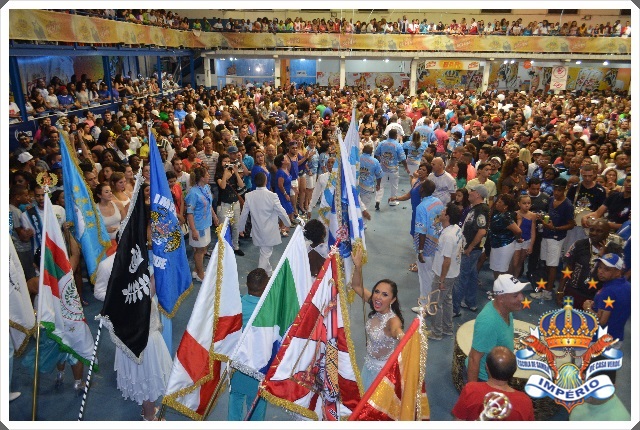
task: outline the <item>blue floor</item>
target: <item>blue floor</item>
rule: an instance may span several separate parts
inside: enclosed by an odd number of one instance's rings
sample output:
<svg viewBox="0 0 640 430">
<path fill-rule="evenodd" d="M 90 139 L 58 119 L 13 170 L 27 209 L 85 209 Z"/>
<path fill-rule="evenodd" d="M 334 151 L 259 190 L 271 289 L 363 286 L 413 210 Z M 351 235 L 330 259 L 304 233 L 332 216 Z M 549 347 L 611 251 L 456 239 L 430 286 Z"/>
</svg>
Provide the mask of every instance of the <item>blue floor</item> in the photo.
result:
<svg viewBox="0 0 640 430">
<path fill-rule="evenodd" d="M 409 322 L 415 315 L 410 309 L 414 306 L 419 295 L 418 276 L 407 269 L 415 258 L 408 233 L 412 207 L 406 201 L 397 206 L 392 207 L 383 202 L 380 212 L 372 212 L 373 219 L 367 223 L 366 237 L 369 261 L 364 270 L 365 283 L 369 288 L 379 279 L 390 278 L 399 284 L 399 297 L 405 321 Z M 93 375 L 84 415 L 85 421 L 131 421 L 140 420 L 140 407 L 130 400 L 124 400 L 116 385 L 116 377 L 113 368 L 115 346 L 103 330 L 98 351 L 100 372 Z M 429 341 L 426 380 L 432 420 L 452 420 L 450 412 L 457 399 L 458 394 L 452 382 L 451 370 L 454 342 L 452 338 L 446 337 L 440 341 Z M 37 419 L 42 421 L 77 420 L 82 398 L 74 395 L 72 371 L 67 368 L 63 387 L 57 391 L 54 387 L 55 373 L 41 375 L 39 381 Z M 15 421 L 31 420 L 31 411 L 33 388 L 33 375 L 23 367 L 20 356 L 14 360 L 13 391 L 22 391 L 22 396 L 10 404 L 10 420 Z M 626 326 L 623 367 L 617 374 L 616 392 L 629 411 L 631 404 L 630 381 L 630 324 Z M 365 339 L 363 315 L 361 301 L 357 300 L 350 307 L 352 334 L 358 363 L 361 367 L 364 361 Z M 196 288 L 184 302 L 173 322 L 173 342 L 174 354 L 185 329 L 197 294 L 198 283 Z M 256 267 L 259 251 L 248 241 L 241 241 L 241 247 L 247 256 L 237 258 L 242 295 L 247 292 L 243 283 L 249 271 Z M 529 309 L 518 312 L 515 318 L 536 324 L 540 314 L 555 307 L 549 302 L 540 303 L 534 300 Z M 95 337 L 98 324 L 93 318 L 101 309 L 102 303 L 95 300 L 86 287 L 85 294 L 91 304 L 85 308 L 85 315 Z M 227 420 L 228 395 L 226 391 L 209 417 L 212 421 Z M 278 407 L 268 404 L 266 414 L 266 420 L 291 420 L 292 416 Z M 491 288 L 493 277 L 487 262 L 480 275 L 481 287 L 487 291 Z M 455 331 L 463 323 L 475 318 L 477 314 L 463 309 L 463 317 L 454 319 Z M 168 409 L 166 415 L 168 421 L 189 420 L 178 412 Z M 286 246 L 286 242 L 274 249 L 272 260 L 273 267 Z M 401 177 L 399 194 L 404 194 L 408 189 L 408 179 Z M 480 310 L 487 301 L 486 293 L 478 291 L 478 303 Z M 566 420 L 568 415 L 561 410 L 551 419 Z M 36 346 L 32 339 L 29 349 Z"/>
</svg>

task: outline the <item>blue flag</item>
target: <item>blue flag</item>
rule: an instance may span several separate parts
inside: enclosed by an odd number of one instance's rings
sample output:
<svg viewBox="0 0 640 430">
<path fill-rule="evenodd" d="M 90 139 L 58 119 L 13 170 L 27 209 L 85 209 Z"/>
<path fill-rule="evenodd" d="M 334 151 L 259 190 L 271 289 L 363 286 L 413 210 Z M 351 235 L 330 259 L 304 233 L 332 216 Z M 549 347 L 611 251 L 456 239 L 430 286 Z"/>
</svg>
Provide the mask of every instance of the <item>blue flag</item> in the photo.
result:
<svg viewBox="0 0 640 430">
<path fill-rule="evenodd" d="M 192 289 L 191 274 L 186 253 L 186 248 L 180 227 L 173 198 L 168 183 L 154 133 L 150 133 L 149 144 L 151 218 L 152 262 L 154 268 L 156 291 L 161 312 L 170 318 L 174 316 L 180 304 Z"/>
<path fill-rule="evenodd" d="M 63 186 L 65 199 L 66 221 L 73 224 L 73 235 L 80 245 L 87 268 L 91 283 L 95 283 L 96 272 L 98 265 L 107 255 L 107 251 L 111 248 L 112 244 L 104 224 L 86 182 L 73 149 L 69 147 L 61 133 L 60 136 L 60 150 L 62 158 Z"/>
<path fill-rule="evenodd" d="M 327 227 L 328 245 L 333 246 L 339 241 L 338 249 L 340 255 L 344 260 L 347 279 L 351 277 L 353 265 L 351 261 L 352 247 L 359 246 L 366 250 L 364 230 L 364 224 L 357 187 L 359 172 L 359 141 L 354 108 L 350 125 L 344 140 L 339 133 L 338 138 L 339 151 L 330 178 L 321 198 L 321 206 L 319 210 L 320 218 Z"/>
</svg>

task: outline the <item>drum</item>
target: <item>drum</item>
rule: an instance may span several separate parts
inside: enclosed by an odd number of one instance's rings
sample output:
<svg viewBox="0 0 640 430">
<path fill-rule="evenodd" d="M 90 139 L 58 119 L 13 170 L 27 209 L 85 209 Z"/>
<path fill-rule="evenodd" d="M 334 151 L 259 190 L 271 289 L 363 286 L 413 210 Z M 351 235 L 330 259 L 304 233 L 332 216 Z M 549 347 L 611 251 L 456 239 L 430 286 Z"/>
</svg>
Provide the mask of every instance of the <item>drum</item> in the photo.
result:
<svg viewBox="0 0 640 430">
<path fill-rule="evenodd" d="M 463 379 L 463 373 L 466 372 L 465 361 L 471 349 L 472 343 L 475 320 L 471 320 L 459 327 L 456 336 L 453 354 L 452 371 L 452 376 L 454 385 L 457 390 L 461 391 L 464 384 Z M 552 398 L 546 397 L 542 399 L 532 399 L 534 407 L 535 420 L 546 420 L 553 416 L 557 411 L 559 407 Z M 535 325 L 519 320 L 514 320 L 514 344 L 515 350 L 523 349 L 523 345 L 518 342 L 519 338 L 530 334 L 530 328 L 534 328 Z M 539 373 L 532 371 L 527 371 L 518 368 L 513 377 L 509 382 L 509 385 L 516 390 L 523 391 L 529 377 Z"/>
<path fill-rule="evenodd" d="M 582 219 L 587 215 L 592 212 L 590 208 L 588 207 L 578 207 L 574 209 L 574 219 L 576 226 L 581 227 L 582 227 Z"/>
</svg>

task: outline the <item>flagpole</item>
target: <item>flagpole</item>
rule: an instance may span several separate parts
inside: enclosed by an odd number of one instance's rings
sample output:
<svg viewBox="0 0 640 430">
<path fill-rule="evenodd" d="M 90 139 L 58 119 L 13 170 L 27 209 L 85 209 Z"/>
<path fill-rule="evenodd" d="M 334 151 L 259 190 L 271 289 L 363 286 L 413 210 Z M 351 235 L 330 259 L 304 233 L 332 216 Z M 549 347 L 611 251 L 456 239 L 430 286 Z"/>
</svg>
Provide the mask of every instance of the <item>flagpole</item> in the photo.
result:
<svg viewBox="0 0 640 430">
<path fill-rule="evenodd" d="M 212 410 L 214 405 L 222 389 L 223 385 L 228 373 L 229 365 L 228 363 L 223 373 L 220 378 L 220 379 L 212 396 L 208 403 L 206 408 L 202 416 L 202 421 L 205 421 Z M 233 369 L 231 375 L 229 375 L 229 379 L 232 376 L 235 369 Z"/>
<path fill-rule="evenodd" d="M 34 372 L 35 372 L 34 377 L 33 389 L 32 408 L 32 421 L 36 420 L 37 399 L 38 381 L 38 361 L 39 353 L 40 327 L 40 323 L 41 322 L 37 321 L 36 342 L 35 359 Z"/>
<path fill-rule="evenodd" d="M 102 320 L 100 320 L 94 345 L 93 355 L 90 364 L 87 377 L 85 382 L 83 398 L 81 404 L 78 421 L 83 421 L 83 414 L 91 378 L 94 364 L 97 354 L 97 348 L 99 343 L 102 326 Z"/>
<path fill-rule="evenodd" d="M 44 236 L 40 246 L 39 278 L 38 303 L 36 317 L 37 330 L 36 337 L 36 348 L 34 364 L 34 381 L 33 388 L 32 411 L 32 421 L 36 421 L 37 401 L 38 377 L 38 368 L 40 337 L 40 330 L 42 302 L 42 292 L 45 256 L 44 243 L 45 238 Z M 51 205 L 51 201 L 48 206 L 47 204 L 49 188 L 47 183 L 42 184 L 45 195 L 45 200 L 43 226 L 42 232 L 45 232 L 45 237 L 47 230 L 47 218 L 46 213 L 47 207 Z"/>
<path fill-rule="evenodd" d="M 244 421 L 248 421 L 250 420 L 255 409 L 260 398 L 260 389 L 259 389 L 253 402 L 244 419 Z"/>
</svg>

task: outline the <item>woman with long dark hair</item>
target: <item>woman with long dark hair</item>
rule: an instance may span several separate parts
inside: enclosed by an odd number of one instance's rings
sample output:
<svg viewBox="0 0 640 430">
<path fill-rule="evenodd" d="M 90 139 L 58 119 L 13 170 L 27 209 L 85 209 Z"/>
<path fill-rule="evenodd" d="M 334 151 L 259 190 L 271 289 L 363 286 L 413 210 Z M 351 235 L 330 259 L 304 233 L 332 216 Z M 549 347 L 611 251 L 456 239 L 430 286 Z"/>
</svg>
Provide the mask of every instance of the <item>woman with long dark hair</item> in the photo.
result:
<svg viewBox="0 0 640 430">
<path fill-rule="evenodd" d="M 362 274 L 362 250 L 358 249 L 353 255 L 354 271 L 352 281 L 352 288 L 371 308 L 366 325 L 366 331 L 368 339 L 364 366 L 361 373 L 365 392 L 377 376 L 404 335 L 404 321 L 398 299 L 398 286 L 394 281 L 387 279 L 380 280 L 374 286 L 373 291 L 364 288 Z"/>
<path fill-rule="evenodd" d="M 491 247 L 490 262 L 490 268 L 494 273 L 494 280 L 500 275 L 508 272 L 512 258 L 515 252 L 515 245 L 516 241 L 521 235 L 521 230 L 516 223 L 516 216 L 514 212 L 516 208 L 516 203 L 514 197 L 510 194 L 500 194 L 493 207 L 493 214 L 491 218 L 489 237 Z"/>
</svg>

